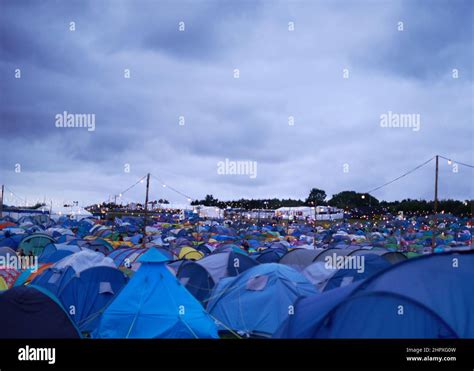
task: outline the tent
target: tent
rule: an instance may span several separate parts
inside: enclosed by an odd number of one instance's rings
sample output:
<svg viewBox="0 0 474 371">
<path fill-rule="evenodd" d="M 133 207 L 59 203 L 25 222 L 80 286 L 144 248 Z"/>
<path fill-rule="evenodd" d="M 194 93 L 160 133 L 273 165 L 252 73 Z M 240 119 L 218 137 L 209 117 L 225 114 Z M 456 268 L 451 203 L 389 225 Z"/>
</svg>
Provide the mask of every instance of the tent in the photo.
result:
<svg viewBox="0 0 474 371">
<path fill-rule="evenodd" d="M 55 295 L 58 295 L 68 282 L 72 278 L 88 268 L 103 266 L 115 268 L 115 265 L 112 259 L 106 257 L 101 253 L 86 249 L 65 257 L 35 277 L 32 281 L 33 284 L 40 286 L 48 290 Z"/>
<path fill-rule="evenodd" d="M 30 339 L 35 338 L 40 339 L 53 338 L 51 339 L 68 338 L 80 338 L 80 334 L 57 299 L 45 290 L 29 285 L 31 286 L 21 286 L 10 289 L 0 295 L 0 338 L 13 339 L 11 338 L 26 339 Z"/>
<path fill-rule="evenodd" d="M 264 250 L 259 253 L 252 256 L 254 259 L 260 263 L 276 263 L 280 261 L 281 257 L 286 253 L 279 249 L 277 249 L 269 248 Z"/>
<path fill-rule="evenodd" d="M 50 236 L 46 234 L 40 233 L 36 233 L 27 236 L 22 239 L 18 246 L 17 251 L 21 249 L 27 255 L 31 252 L 38 257 L 42 252 L 45 246 L 51 243 L 57 242 Z"/>
<path fill-rule="evenodd" d="M 358 255 L 370 253 L 370 254 L 374 254 L 378 255 L 382 257 L 388 262 L 391 264 L 395 264 L 403 261 L 407 259 L 407 256 L 400 252 L 389 251 L 383 249 L 379 250 L 375 249 L 370 249 L 372 250 L 359 250 L 355 251 L 352 255 Z"/>
<path fill-rule="evenodd" d="M 79 245 L 83 248 L 87 248 L 93 251 L 102 252 L 100 253 L 106 254 L 111 251 L 113 251 L 113 246 L 107 241 L 101 238 L 94 238 L 96 239 L 91 239 L 84 242 L 79 243 Z"/>
<path fill-rule="evenodd" d="M 167 258 L 155 248 L 151 248 L 148 252 L 141 256 L 139 260 L 141 266 L 127 285 L 103 313 L 98 327 L 92 336 L 99 338 L 218 338 L 217 331 L 214 323 L 198 301 L 184 288 L 166 267 Z"/>
<path fill-rule="evenodd" d="M 123 266 L 128 268 L 142 255 L 149 249 L 147 248 L 134 248 L 130 247 L 128 248 L 120 248 L 110 252 L 107 256 L 113 259 L 116 266 L 119 267 Z"/>
<path fill-rule="evenodd" d="M 192 260 L 198 260 L 200 259 L 205 255 L 201 252 L 200 252 L 193 248 L 188 246 L 183 246 L 183 247 L 179 249 L 178 256 L 179 259 Z"/>
<path fill-rule="evenodd" d="M 6 259 L 13 256 L 14 258 L 16 255 L 16 251 L 9 247 L 0 247 L 0 256 L 4 257 Z"/>
<path fill-rule="evenodd" d="M 339 287 L 345 286 L 351 283 L 368 278 L 378 272 L 391 266 L 391 264 L 381 256 L 367 252 L 366 254 L 360 255 L 363 259 L 362 263 L 363 269 L 359 271 L 357 268 L 349 269 L 351 268 L 341 269 L 337 270 L 328 280 L 324 286 L 323 291 L 330 290 Z"/>
<path fill-rule="evenodd" d="M 71 220 L 78 221 L 82 219 L 92 217 L 92 214 L 82 207 L 75 205 L 55 205 L 51 213 L 51 218 L 55 220 L 60 220 L 65 217 Z"/>
<path fill-rule="evenodd" d="M 90 333 L 95 329 L 99 321 L 100 315 L 107 305 L 110 304 L 115 297 L 127 283 L 127 277 L 118 269 L 105 266 L 99 266 L 86 269 L 76 276 L 70 279 L 62 289 L 58 296 L 59 299 L 81 331 Z"/>
<path fill-rule="evenodd" d="M 235 276 L 256 265 L 259 263 L 247 256 L 232 252 L 224 252 L 222 253 L 214 253 L 198 261 L 188 261 L 182 264 L 179 268 L 176 275 L 183 286 L 185 286 L 200 302 L 205 303 L 209 297 L 213 288 L 222 278 L 227 277 Z"/>
<path fill-rule="evenodd" d="M 472 283 L 474 279 L 474 252 L 454 252 L 428 255 L 393 265 L 363 281 L 337 289 L 331 290 L 315 298 L 306 298 L 296 303 L 295 315 L 284 323 L 277 333 L 277 337 L 348 338 L 474 338 L 474 287 Z"/>
<path fill-rule="evenodd" d="M 3 276 L 0 276 L 0 292 L 3 291 L 4 291 L 9 289 L 9 285 L 8 284 L 5 280 Z"/>
<path fill-rule="evenodd" d="M 293 303 L 298 297 L 317 294 L 316 289 L 302 274 L 290 267 L 276 263 L 260 264 L 248 270 L 237 277 L 224 279 L 218 284 L 213 292 L 207 308 L 209 313 L 223 323 L 223 329 L 228 328 L 248 334 L 263 336 L 271 336 L 288 316 L 294 314 Z"/>
<path fill-rule="evenodd" d="M 314 262 L 326 262 L 328 257 L 333 258 L 331 257 L 337 256 L 335 257 L 344 256 L 349 256 L 356 253 L 357 251 L 361 251 L 364 253 L 368 250 L 362 249 L 349 249 L 343 248 L 345 249 L 335 248 L 330 248 L 323 251 L 315 257 Z"/>
<path fill-rule="evenodd" d="M 280 264 L 284 264 L 289 266 L 299 271 L 303 271 L 306 267 L 310 265 L 318 255 L 326 250 L 320 249 L 309 250 L 307 249 L 294 249 L 283 255 L 279 262 Z"/>
<path fill-rule="evenodd" d="M 1 280 L 0 291 L 2 291 L 12 287 L 20 275 L 21 273 L 18 269 L 14 268 L 1 268 L 0 271 L 0 278 Z"/>
<path fill-rule="evenodd" d="M 314 262 L 303 270 L 302 273 L 316 288 L 320 293 L 324 288 L 328 281 L 337 271 L 337 269 L 331 269 L 327 268 L 325 262 Z"/>
<path fill-rule="evenodd" d="M 2 239 L 0 239 L 0 246 L 3 247 L 9 247 L 16 250 L 18 247 L 18 245 L 21 240 L 24 236 L 20 235 L 15 235 L 17 236 L 13 236 Z"/>
<path fill-rule="evenodd" d="M 51 244 L 46 245 L 38 259 L 40 263 L 55 263 L 65 257 L 82 250 L 78 245 L 58 244 L 49 243 Z"/>
<path fill-rule="evenodd" d="M 317 295 L 313 295 L 297 299 L 294 304 L 295 313 L 287 318 L 273 335 L 274 338 L 315 338 L 318 326 L 329 312 L 340 303 L 344 301 L 363 281 L 361 281 Z"/>
</svg>

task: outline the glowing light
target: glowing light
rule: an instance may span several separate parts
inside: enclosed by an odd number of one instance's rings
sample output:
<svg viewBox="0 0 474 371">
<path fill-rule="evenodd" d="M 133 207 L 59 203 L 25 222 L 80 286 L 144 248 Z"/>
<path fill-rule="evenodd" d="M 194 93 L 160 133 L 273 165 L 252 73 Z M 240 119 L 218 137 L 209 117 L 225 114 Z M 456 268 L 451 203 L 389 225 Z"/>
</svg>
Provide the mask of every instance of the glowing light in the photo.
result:
<svg viewBox="0 0 474 371">
<path fill-rule="evenodd" d="M 452 164 L 452 160 L 449 159 L 448 161 L 448 165 L 451 165 Z"/>
</svg>

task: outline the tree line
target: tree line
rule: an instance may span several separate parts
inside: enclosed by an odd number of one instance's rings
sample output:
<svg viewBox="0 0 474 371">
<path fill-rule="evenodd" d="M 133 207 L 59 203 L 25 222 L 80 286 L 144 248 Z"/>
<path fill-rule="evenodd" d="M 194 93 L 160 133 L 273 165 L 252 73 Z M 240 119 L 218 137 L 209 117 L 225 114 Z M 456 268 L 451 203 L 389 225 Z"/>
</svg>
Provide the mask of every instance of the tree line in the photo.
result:
<svg viewBox="0 0 474 371">
<path fill-rule="evenodd" d="M 247 210 L 258 209 L 277 209 L 281 207 L 314 206 L 323 206 L 327 205 L 350 211 L 359 209 L 368 211 L 373 214 L 376 213 L 396 213 L 403 212 L 409 214 L 415 214 L 432 213 L 434 209 L 434 202 L 425 200 L 407 199 L 399 201 L 381 201 L 369 194 L 352 191 L 343 191 L 333 195 L 328 201 L 326 191 L 317 188 L 313 188 L 306 199 L 280 199 L 276 198 L 262 199 L 244 199 L 225 201 L 219 200 L 212 195 L 207 195 L 203 200 L 195 200 L 190 204 L 195 205 L 213 206 L 221 208 L 239 208 Z M 474 200 L 448 200 L 438 200 L 438 211 L 441 212 L 467 216 L 472 215 L 474 207 Z"/>
</svg>

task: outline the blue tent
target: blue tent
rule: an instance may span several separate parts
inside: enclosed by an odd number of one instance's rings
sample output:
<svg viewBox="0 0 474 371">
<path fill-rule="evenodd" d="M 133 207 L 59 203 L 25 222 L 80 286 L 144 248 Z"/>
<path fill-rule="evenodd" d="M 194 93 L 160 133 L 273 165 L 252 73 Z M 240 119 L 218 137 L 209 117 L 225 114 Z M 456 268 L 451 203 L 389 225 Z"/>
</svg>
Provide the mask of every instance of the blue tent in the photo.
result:
<svg viewBox="0 0 474 371">
<path fill-rule="evenodd" d="M 289 315 L 293 315 L 293 304 L 298 297 L 317 294 L 316 289 L 303 275 L 294 269 L 285 265 L 273 263 L 257 265 L 237 277 L 224 279 L 216 287 L 208 304 L 208 312 L 224 324 L 223 329 L 230 329 L 261 336 L 271 336 L 279 326 Z"/>
<path fill-rule="evenodd" d="M 30 339 L 35 338 L 40 339 L 51 338 L 55 339 L 62 338 L 80 338 L 80 333 L 56 298 L 46 291 L 40 288 L 31 285 L 11 288 L 0 295 L 0 338 L 13 339 L 11 338 Z"/>
<path fill-rule="evenodd" d="M 50 254 L 39 259 L 39 263 L 55 263 L 68 256 L 73 254 L 73 252 L 69 250 L 58 250 Z"/>
<path fill-rule="evenodd" d="M 254 259 L 260 263 L 277 263 L 285 253 L 285 251 L 275 248 L 277 249 L 271 248 L 267 248 L 261 252 L 252 256 Z"/>
<path fill-rule="evenodd" d="M 47 290 L 54 295 L 58 295 L 62 288 L 68 283 L 71 278 L 75 276 L 76 272 L 72 267 L 67 267 L 63 269 L 59 269 L 52 267 L 48 268 L 32 280 L 32 284 L 43 288 Z"/>
<path fill-rule="evenodd" d="M 46 245 L 38 259 L 40 263 L 54 263 L 60 260 L 65 257 L 81 250 L 81 248 L 75 245 L 59 244 L 55 244 L 51 243 Z"/>
<path fill-rule="evenodd" d="M 124 273 L 117 269 L 103 266 L 89 268 L 83 271 L 77 276 L 71 278 L 58 295 L 59 299 L 79 328 L 83 332 L 92 332 L 98 324 L 100 315 L 107 305 L 110 304 L 115 297 L 127 283 L 127 278 Z"/>
<path fill-rule="evenodd" d="M 295 309 L 295 314 L 287 318 L 282 324 L 278 330 L 274 333 L 273 337 L 278 338 L 314 338 L 316 329 L 321 322 L 330 311 L 349 296 L 363 281 L 361 281 L 339 288 L 334 289 L 319 295 L 314 295 L 297 299 L 294 305 Z"/>
<path fill-rule="evenodd" d="M 215 285 L 223 278 L 237 275 L 252 267 L 256 266 L 259 263 L 246 255 L 239 254 L 232 251 L 214 253 L 197 261 L 188 261 L 183 263 L 179 268 L 176 275 L 182 284 L 199 300 L 203 303 L 206 303 Z"/>
<path fill-rule="evenodd" d="M 199 302 L 179 283 L 166 266 L 167 258 L 155 248 L 151 248 L 148 252 L 141 256 L 138 261 L 142 264 L 128 284 L 107 308 L 102 316 L 98 327 L 94 333 L 94 337 L 101 338 L 218 338 L 216 326 Z"/>
<path fill-rule="evenodd" d="M 115 266 L 112 259 L 106 257 L 101 253 L 86 249 L 67 256 L 60 260 L 33 279 L 32 283 L 38 286 L 45 288 L 53 294 L 57 296 L 70 280 L 77 275 L 78 276 L 84 271 L 89 268 L 100 266 L 107 266 L 115 268 Z"/>
<path fill-rule="evenodd" d="M 9 247 L 15 250 L 17 250 L 19 244 L 25 235 L 24 235 L 18 234 L 20 235 L 12 235 L 9 237 L 4 238 L 3 240 L 0 240 L 0 246 L 3 247 Z"/>
<path fill-rule="evenodd" d="M 339 287 L 344 286 L 350 283 L 365 279 L 373 275 L 378 272 L 391 266 L 389 262 L 379 255 L 367 253 L 367 254 L 357 256 L 353 256 L 353 258 L 361 259 L 363 269 L 360 270 L 356 268 L 352 269 L 339 269 L 327 282 L 322 291 L 327 291 Z"/>
<path fill-rule="evenodd" d="M 331 290 L 317 298 L 306 298 L 296 303 L 295 316 L 288 319 L 275 336 L 282 337 L 340 338 L 474 338 L 474 270 L 474 253 L 470 252 L 434 254 L 408 260 L 390 267 L 363 281 L 340 289 Z"/>
</svg>

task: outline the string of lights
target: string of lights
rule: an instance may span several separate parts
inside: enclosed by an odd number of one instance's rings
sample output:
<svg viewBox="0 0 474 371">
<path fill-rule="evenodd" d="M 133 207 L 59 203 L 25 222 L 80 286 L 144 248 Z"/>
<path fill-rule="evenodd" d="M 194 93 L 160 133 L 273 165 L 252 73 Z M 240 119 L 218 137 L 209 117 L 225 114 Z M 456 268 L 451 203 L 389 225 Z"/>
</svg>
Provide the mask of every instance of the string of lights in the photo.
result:
<svg viewBox="0 0 474 371">
<path fill-rule="evenodd" d="M 453 164 L 451 163 L 457 164 L 471 168 L 474 168 L 474 165 L 467 164 L 462 162 L 458 161 L 445 157 L 441 155 L 438 156 L 441 158 L 447 160 L 449 165 Z"/>
<path fill-rule="evenodd" d="M 139 179 L 133 184 L 128 187 L 116 195 L 117 196 L 121 198 L 123 197 L 123 195 L 139 184 L 144 182 L 144 179 L 146 179 L 146 175 Z M 110 202 L 110 199 L 109 200 Z"/>
<path fill-rule="evenodd" d="M 385 183 L 366 192 L 365 193 L 369 194 L 387 186 L 405 177 L 431 162 L 435 157 L 434 155 L 433 157 L 419 165 L 403 174 L 390 181 Z"/>
<path fill-rule="evenodd" d="M 5 190 L 7 190 L 10 194 L 11 195 L 15 197 L 20 201 L 23 203 L 26 203 L 26 198 L 24 198 L 19 196 L 9 188 L 6 186 L 4 186 Z"/>
<path fill-rule="evenodd" d="M 136 186 L 140 183 L 144 183 L 143 182 L 146 177 L 146 175 L 141 178 L 135 183 L 127 188 L 123 191 L 119 193 L 119 197 L 123 197 L 121 196 L 123 195 L 130 190 Z"/>
<path fill-rule="evenodd" d="M 436 158 L 436 156 L 433 156 L 433 157 L 412 169 L 392 180 L 366 192 L 365 193 L 369 194 L 387 186 L 399 180 L 412 173 L 426 165 L 430 162 Z M 474 168 L 474 166 L 469 164 L 454 160 L 441 155 L 438 155 L 438 157 L 447 160 L 449 165 L 453 164 L 453 163 L 457 164 L 471 168 Z"/>
<path fill-rule="evenodd" d="M 184 197 L 190 202 L 192 201 L 192 198 L 186 194 L 165 183 L 153 174 L 151 174 L 152 177 L 160 183 L 163 187 L 168 188 L 178 194 Z"/>
</svg>

